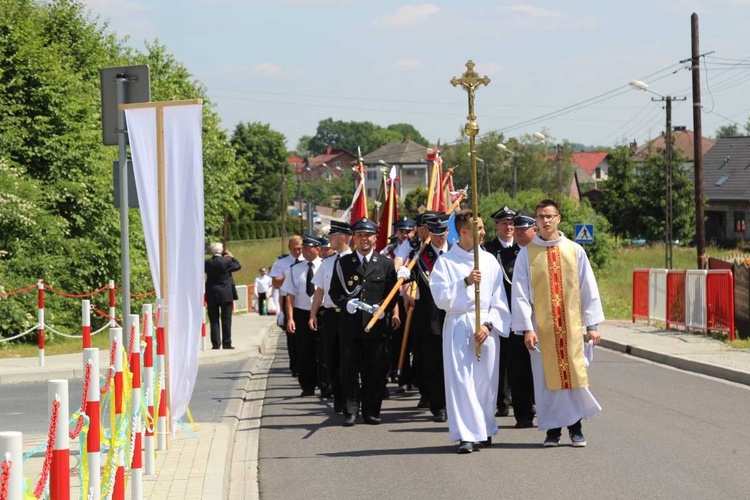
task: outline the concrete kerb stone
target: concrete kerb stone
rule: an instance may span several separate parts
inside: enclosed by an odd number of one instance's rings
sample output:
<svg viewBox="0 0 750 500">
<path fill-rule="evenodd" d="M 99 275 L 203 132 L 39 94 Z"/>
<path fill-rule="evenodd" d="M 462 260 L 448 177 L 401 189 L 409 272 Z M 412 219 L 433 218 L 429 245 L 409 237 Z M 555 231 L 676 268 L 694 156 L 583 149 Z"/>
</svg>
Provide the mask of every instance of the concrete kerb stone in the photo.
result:
<svg viewBox="0 0 750 500">
<path fill-rule="evenodd" d="M 229 432 L 225 454 L 224 467 L 222 483 L 222 498 L 227 498 L 230 482 L 231 465 L 233 454 L 233 448 L 236 438 L 236 434 L 242 414 L 247 394 L 250 393 L 254 375 L 257 371 L 260 363 L 268 353 L 273 353 L 278 335 L 274 335 L 280 330 L 275 323 L 266 327 L 262 335 L 258 348 L 258 356 L 251 356 L 243 365 L 240 371 L 244 374 L 235 383 L 232 392 L 233 396 L 228 403 L 225 414 L 222 420 L 227 425 Z"/>
<path fill-rule="evenodd" d="M 698 361 L 677 356 L 661 353 L 638 347 L 625 344 L 608 339 L 603 338 L 600 342 L 600 346 L 611 350 L 661 364 L 667 365 L 679 369 L 722 379 L 741 384 L 750 386 L 750 373 L 745 372 L 722 366 L 702 361 Z"/>
</svg>

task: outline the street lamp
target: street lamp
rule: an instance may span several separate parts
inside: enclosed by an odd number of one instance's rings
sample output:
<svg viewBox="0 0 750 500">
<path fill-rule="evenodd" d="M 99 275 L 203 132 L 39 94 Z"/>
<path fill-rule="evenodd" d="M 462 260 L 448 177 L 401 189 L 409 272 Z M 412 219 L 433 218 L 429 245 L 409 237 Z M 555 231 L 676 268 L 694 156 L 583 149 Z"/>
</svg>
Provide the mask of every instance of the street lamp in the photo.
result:
<svg viewBox="0 0 750 500">
<path fill-rule="evenodd" d="M 632 80 L 628 84 L 635 89 L 648 92 L 658 96 L 660 99 L 651 98 L 652 101 L 665 102 L 666 116 L 665 143 L 665 188 L 666 192 L 665 223 L 665 267 L 671 270 L 673 262 L 673 188 L 672 184 L 673 172 L 673 155 L 672 132 L 671 112 L 673 100 L 686 100 L 686 98 L 674 98 L 668 95 L 664 96 L 654 91 L 650 90 L 647 83 L 637 80 Z"/>
<path fill-rule="evenodd" d="M 502 143 L 498 143 L 498 147 L 505 152 L 512 156 L 512 198 L 515 199 L 517 195 L 517 174 L 518 160 L 520 156 L 519 154 L 509 149 L 506 145 Z"/>
</svg>

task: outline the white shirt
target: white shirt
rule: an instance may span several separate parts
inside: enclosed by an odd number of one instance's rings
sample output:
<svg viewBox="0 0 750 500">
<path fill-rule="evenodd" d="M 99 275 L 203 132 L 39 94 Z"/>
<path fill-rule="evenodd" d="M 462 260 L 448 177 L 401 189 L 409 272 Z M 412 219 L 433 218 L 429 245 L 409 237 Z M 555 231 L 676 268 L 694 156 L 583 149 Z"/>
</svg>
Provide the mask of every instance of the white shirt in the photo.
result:
<svg viewBox="0 0 750 500">
<path fill-rule="evenodd" d="M 336 306 L 328 294 L 329 292 L 332 278 L 335 272 L 335 263 L 339 257 L 351 254 L 352 250 L 348 247 L 345 251 L 339 254 L 335 254 L 323 259 L 319 271 L 314 274 L 313 283 L 316 287 L 323 289 L 324 295 L 322 307 L 329 308 L 335 308 Z"/>
<path fill-rule="evenodd" d="M 411 252 L 412 247 L 409 239 L 407 238 L 397 246 L 397 247 L 394 251 L 394 259 L 399 258 L 404 262 L 408 260 L 409 253 Z"/>
<path fill-rule="evenodd" d="M 303 259 L 301 255 L 296 259 L 290 254 L 288 254 L 276 260 L 268 274 L 271 278 L 275 278 L 285 276 L 291 265 L 298 261 Z M 286 295 L 286 292 L 281 292 L 281 296 Z"/>
<path fill-rule="evenodd" d="M 272 278 L 267 274 L 260 276 L 256 277 L 254 284 L 254 292 L 256 296 L 261 293 L 267 293 L 272 287 Z"/>
<path fill-rule="evenodd" d="M 360 263 L 361 265 L 363 261 L 366 257 L 369 264 L 372 260 L 372 259 L 374 252 L 372 249 L 366 256 L 364 256 L 359 252 L 357 252 L 357 255 L 360 261 Z"/>
<path fill-rule="evenodd" d="M 308 311 L 312 308 L 312 296 L 308 296 L 306 292 L 307 276 L 310 262 L 312 265 L 313 273 L 316 273 L 320 267 L 322 260 L 318 257 L 312 261 L 302 260 L 291 266 L 287 274 L 284 282 L 280 290 L 294 296 L 294 307 Z"/>
<path fill-rule="evenodd" d="M 501 244 L 503 248 L 507 248 L 511 247 L 514 243 L 513 239 L 512 239 L 508 242 L 507 242 L 503 240 L 498 237 L 498 240 Z"/>
</svg>

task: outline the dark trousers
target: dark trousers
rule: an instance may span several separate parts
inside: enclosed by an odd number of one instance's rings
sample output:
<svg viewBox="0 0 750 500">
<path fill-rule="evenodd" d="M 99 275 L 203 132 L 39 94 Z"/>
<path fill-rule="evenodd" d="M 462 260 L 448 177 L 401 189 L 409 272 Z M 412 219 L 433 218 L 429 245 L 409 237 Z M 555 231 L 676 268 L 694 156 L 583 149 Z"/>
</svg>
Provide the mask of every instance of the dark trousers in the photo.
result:
<svg viewBox="0 0 750 500">
<path fill-rule="evenodd" d="M 330 385 L 334 398 L 334 409 L 344 408 L 344 396 L 341 378 L 340 348 L 339 329 L 339 312 L 332 308 L 326 308 L 323 312 L 323 316 L 325 329 L 321 337 L 323 348 L 323 356 L 329 379 Z"/>
<path fill-rule="evenodd" d="M 267 297 L 265 292 L 261 292 L 263 293 L 258 293 L 258 311 L 259 315 L 267 315 L 266 305 L 266 301 Z"/>
<path fill-rule="evenodd" d="M 504 413 L 509 410 L 510 406 L 511 393 L 509 385 L 508 368 L 508 362 L 509 350 L 508 343 L 509 339 L 504 337 L 500 337 L 499 373 L 499 380 L 497 398 L 497 410 Z"/>
<path fill-rule="evenodd" d="M 313 331 L 309 328 L 308 322 L 311 312 L 294 307 L 293 312 L 293 319 L 295 323 L 295 347 L 297 354 L 297 364 L 299 376 L 298 381 L 303 391 L 314 391 L 317 383 L 317 332 Z"/>
<path fill-rule="evenodd" d="M 580 419 L 577 422 L 567 427 L 568 431 L 573 434 L 580 434 L 582 431 L 582 424 Z M 547 430 L 547 434 L 550 435 L 561 436 L 562 428 L 555 428 Z"/>
<path fill-rule="evenodd" d="M 332 394 L 331 383 L 331 376 L 329 373 L 329 368 L 326 360 L 324 351 L 325 347 L 324 344 L 326 333 L 326 325 L 323 319 L 323 309 L 320 309 L 318 314 L 317 321 L 318 328 L 316 332 L 317 339 L 316 348 L 316 357 L 317 383 L 322 397 L 328 397 Z"/>
<path fill-rule="evenodd" d="M 424 372 L 422 336 L 413 331 L 410 334 L 408 341 L 410 350 L 412 355 L 412 372 L 411 383 L 417 386 L 421 397 L 428 398 L 427 390 L 425 382 L 425 376 Z"/>
<path fill-rule="evenodd" d="M 285 330 L 286 336 L 286 342 L 287 350 L 289 361 L 289 369 L 293 375 L 298 375 L 297 358 L 297 354 L 295 344 L 295 336 Z M 285 306 L 286 296 L 279 296 L 278 314 L 281 314 L 281 311 L 284 311 L 284 315 L 286 310 Z M 285 322 L 286 324 L 286 318 L 284 318 Z"/>
<path fill-rule="evenodd" d="M 349 415 L 358 415 L 358 397 L 362 404 L 362 415 L 367 416 L 379 417 L 381 409 L 388 368 L 388 362 L 386 338 L 376 333 L 369 333 L 370 337 L 363 338 L 351 332 L 341 332 L 340 338 L 343 392 L 345 399 L 344 414 Z M 361 390 L 358 384 L 361 376 Z"/>
<path fill-rule="evenodd" d="M 231 337 L 232 309 L 233 302 L 218 303 L 209 300 L 207 303 L 207 309 L 210 325 L 210 332 L 212 347 L 216 349 L 223 347 L 227 348 L 232 346 Z"/>
<path fill-rule="evenodd" d="M 534 416 L 533 409 L 533 378 L 529 352 L 524 343 L 524 339 L 523 335 L 517 335 L 511 332 L 510 336 L 506 342 L 508 354 L 507 367 L 508 377 L 513 404 L 514 416 L 517 422 L 528 422 L 532 421 Z"/>
<path fill-rule="evenodd" d="M 437 415 L 441 410 L 445 410 L 446 406 L 445 385 L 443 359 L 442 336 L 422 333 L 420 336 L 422 350 L 421 359 L 421 364 L 423 377 L 423 381 L 419 388 L 424 384 L 426 396 L 429 400 L 430 409 L 433 415 Z"/>
</svg>

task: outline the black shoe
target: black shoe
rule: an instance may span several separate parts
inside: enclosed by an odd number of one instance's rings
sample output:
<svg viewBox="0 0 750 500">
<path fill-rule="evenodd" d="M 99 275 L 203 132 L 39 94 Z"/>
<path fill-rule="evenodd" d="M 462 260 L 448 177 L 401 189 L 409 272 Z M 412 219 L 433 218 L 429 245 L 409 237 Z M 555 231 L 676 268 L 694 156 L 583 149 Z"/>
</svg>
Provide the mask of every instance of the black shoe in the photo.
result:
<svg viewBox="0 0 750 500">
<path fill-rule="evenodd" d="M 313 396 L 315 395 L 315 391 L 313 390 L 303 390 L 300 395 L 300 397 L 304 397 Z"/>
<path fill-rule="evenodd" d="M 380 417 L 370 416 L 364 416 L 363 419 L 364 423 L 370 425 L 380 425 L 381 423 L 381 419 Z"/>
<path fill-rule="evenodd" d="M 343 424 L 344 427 L 351 427 L 355 425 L 356 423 L 356 418 L 358 418 L 354 415 L 350 414 L 345 416 Z"/>
<path fill-rule="evenodd" d="M 405 384 L 400 386 L 396 389 L 396 393 L 398 394 L 402 394 L 407 392 L 407 385 Z"/>
<path fill-rule="evenodd" d="M 292 372 L 291 376 L 294 378 L 298 378 L 299 374 L 296 372 Z"/>
<path fill-rule="evenodd" d="M 223 349 L 228 350 L 233 350 L 236 348 L 233 346 L 226 346 L 224 347 L 223 348 Z"/>
<path fill-rule="evenodd" d="M 507 408 L 503 409 L 497 409 L 496 413 L 495 414 L 496 417 L 504 417 L 509 416 L 509 409 Z"/>
<path fill-rule="evenodd" d="M 476 443 L 482 448 L 487 448 L 491 447 L 492 443 L 492 437 L 490 436 L 487 439 L 487 440 Z"/>
<path fill-rule="evenodd" d="M 460 441 L 460 443 L 457 452 L 459 454 L 467 454 L 471 453 L 475 450 L 474 443 L 469 441 Z"/>
<path fill-rule="evenodd" d="M 433 420 L 435 422 L 441 423 L 447 421 L 447 415 L 446 410 L 442 409 L 438 413 L 434 415 Z"/>
<path fill-rule="evenodd" d="M 219 347 L 212 347 L 212 350 L 218 350 L 221 348 Z"/>
<path fill-rule="evenodd" d="M 344 411 L 345 405 L 342 403 L 334 403 L 334 404 L 333 408 L 336 413 L 341 413 Z"/>
<path fill-rule="evenodd" d="M 546 434 L 545 440 L 543 444 L 544 447 L 558 447 L 560 442 L 561 434 L 559 430 L 548 430 Z"/>
<path fill-rule="evenodd" d="M 422 396 L 419 401 L 417 405 L 417 408 L 421 409 L 425 409 L 429 408 L 429 403 L 428 399 L 424 396 Z"/>
<path fill-rule="evenodd" d="M 533 428 L 534 426 L 533 420 L 524 420 L 520 421 L 517 421 L 514 427 L 518 429 L 527 428 Z"/>
<path fill-rule="evenodd" d="M 327 399 L 333 397 L 333 392 L 329 390 L 325 390 L 327 391 L 321 391 L 320 396 L 323 399 Z"/>
</svg>

